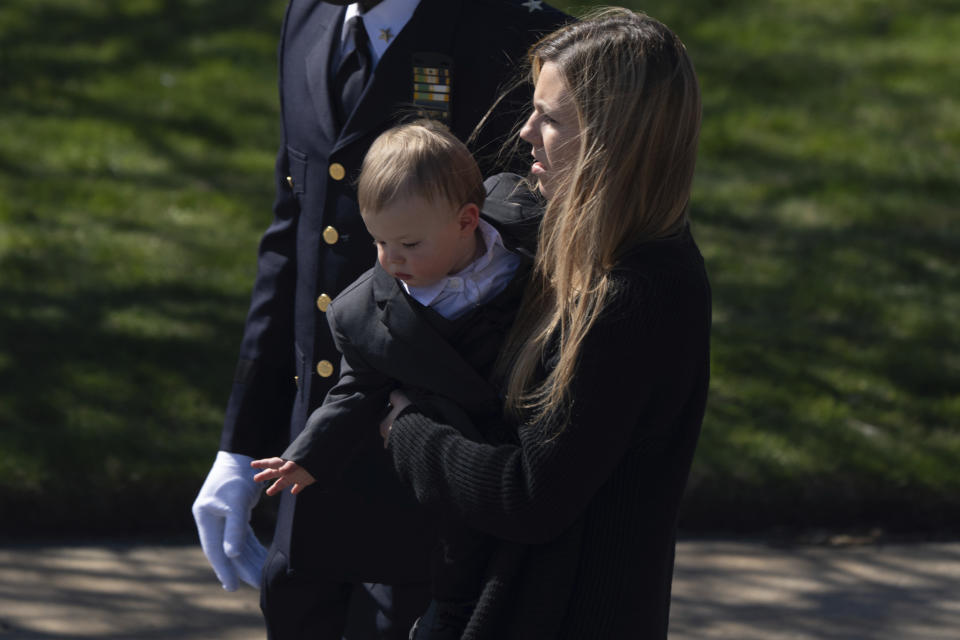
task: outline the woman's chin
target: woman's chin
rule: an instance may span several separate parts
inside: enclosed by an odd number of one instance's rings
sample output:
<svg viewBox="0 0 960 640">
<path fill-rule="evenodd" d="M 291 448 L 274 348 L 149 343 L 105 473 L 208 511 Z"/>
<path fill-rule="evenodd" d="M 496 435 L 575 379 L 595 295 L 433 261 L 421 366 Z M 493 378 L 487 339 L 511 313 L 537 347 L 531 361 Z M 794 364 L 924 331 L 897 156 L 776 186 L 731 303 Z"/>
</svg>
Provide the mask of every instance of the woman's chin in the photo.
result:
<svg viewBox="0 0 960 640">
<path fill-rule="evenodd" d="M 551 190 L 548 182 L 541 177 L 541 178 L 537 180 L 537 187 L 541 195 L 545 198 L 549 200 L 552 195 L 552 190 Z"/>
</svg>

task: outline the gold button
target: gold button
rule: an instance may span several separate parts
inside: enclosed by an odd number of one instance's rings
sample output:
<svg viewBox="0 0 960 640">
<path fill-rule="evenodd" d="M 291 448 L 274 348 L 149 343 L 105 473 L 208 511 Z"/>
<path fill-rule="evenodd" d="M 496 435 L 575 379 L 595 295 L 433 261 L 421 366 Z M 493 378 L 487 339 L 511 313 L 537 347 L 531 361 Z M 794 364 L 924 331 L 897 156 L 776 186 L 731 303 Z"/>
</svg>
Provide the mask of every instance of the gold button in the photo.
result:
<svg viewBox="0 0 960 640">
<path fill-rule="evenodd" d="M 346 173 L 345 169 L 343 165 L 337 162 L 330 164 L 329 169 L 329 174 L 332 179 L 336 181 L 340 181 L 344 179 Z"/>
<path fill-rule="evenodd" d="M 333 226 L 329 226 L 324 229 L 322 236 L 326 243 L 331 245 L 336 243 L 339 238 L 339 233 Z"/>
<path fill-rule="evenodd" d="M 330 377 L 333 373 L 334 369 L 333 364 L 326 360 L 322 360 L 318 362 L 316 369 L 320 376 L 325 378 Z"/>
<path fill-rule="evenodd" d="M 296 387 L 299 388 L 299 376 L 294 376 L 294 382 Z"/>
<path fill-rule="evenodd" d="M 287 185 L 288 183 L 289 188 L 293 189 L 294 187 L 294 182 L 292 176 L 287 176 L 286 179 Z"/>
<path fill-rule="evenodd" d="M 318 308 L 321 312 L 326 312 L 328 307 L 332 300 L 328 295 L 324 293 L 319 296 L 316 303 Z"/>
</svg>

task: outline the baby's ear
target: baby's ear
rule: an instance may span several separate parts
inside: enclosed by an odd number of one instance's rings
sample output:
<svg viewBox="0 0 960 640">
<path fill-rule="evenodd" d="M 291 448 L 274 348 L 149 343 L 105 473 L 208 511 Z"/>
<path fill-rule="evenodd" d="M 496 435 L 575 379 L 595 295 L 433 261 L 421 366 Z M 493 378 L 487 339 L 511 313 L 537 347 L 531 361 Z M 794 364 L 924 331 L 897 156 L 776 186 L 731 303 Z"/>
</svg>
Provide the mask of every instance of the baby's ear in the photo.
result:
<svg viewBox="0 0 960 640">
<path fill-rule="evenodd" d="M 458 213 L 458 221 L 462 232 L 467 233 L 471 233 L 476 230 L 479 223 L 479 207 L 473 203 L 467 203 L 461 207 Z"/>
</svg>

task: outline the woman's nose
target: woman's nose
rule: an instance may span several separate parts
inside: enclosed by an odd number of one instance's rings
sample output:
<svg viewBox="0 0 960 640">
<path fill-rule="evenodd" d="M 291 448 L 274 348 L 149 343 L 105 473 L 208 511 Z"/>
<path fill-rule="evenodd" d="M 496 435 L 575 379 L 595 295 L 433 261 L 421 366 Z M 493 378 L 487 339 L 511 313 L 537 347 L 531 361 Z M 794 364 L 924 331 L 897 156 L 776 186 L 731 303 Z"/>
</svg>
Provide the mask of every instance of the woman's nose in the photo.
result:
<svg viewBox="0 0 960 640">
<path fill-rule="evenodd" d="M 536 147 L 539 139 L 537 135 L 537 131 L 534 125 L 534 120 L 536 116 L 536 112 L 532 112 L 521 129 L 520 134 L 520 138 Z"/>
</svg>

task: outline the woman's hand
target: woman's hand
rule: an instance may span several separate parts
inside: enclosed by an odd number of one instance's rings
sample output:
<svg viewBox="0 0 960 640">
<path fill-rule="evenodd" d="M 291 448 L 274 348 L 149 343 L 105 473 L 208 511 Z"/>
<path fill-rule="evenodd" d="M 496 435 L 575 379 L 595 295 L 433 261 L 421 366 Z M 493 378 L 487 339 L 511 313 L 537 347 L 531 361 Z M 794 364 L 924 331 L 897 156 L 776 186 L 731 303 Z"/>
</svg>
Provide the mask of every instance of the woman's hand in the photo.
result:
<svg viewBox="0 0 960 640">
<path fill-rule="evenodd" d="M 380 434 L 384 442 L 384 448 L 387 448 L 391 429 L 394 421 L 398 414 L 405 408 L 412 403 L 409 399 L 401 390 L 393 390 L 389 396 L 390 408 L 388 414 L 384 417 L 379 426 Z"/>
<path fill-rule="evenodd" d="M 276 478 L 278 479 L 266 490 L 266 494 L 272 496 L 282 491 L 289 486 L 291 487 L 291 494 L 296 495 L 308 486 L 314 483 L 315 479 L 309 472 L 293 461 L 287 461 L 277 457 L 255 460 L 250 463 L 250 467 L 263 470 L 252 478 L 258 482 L 266 481 Z"/>
</svg>

